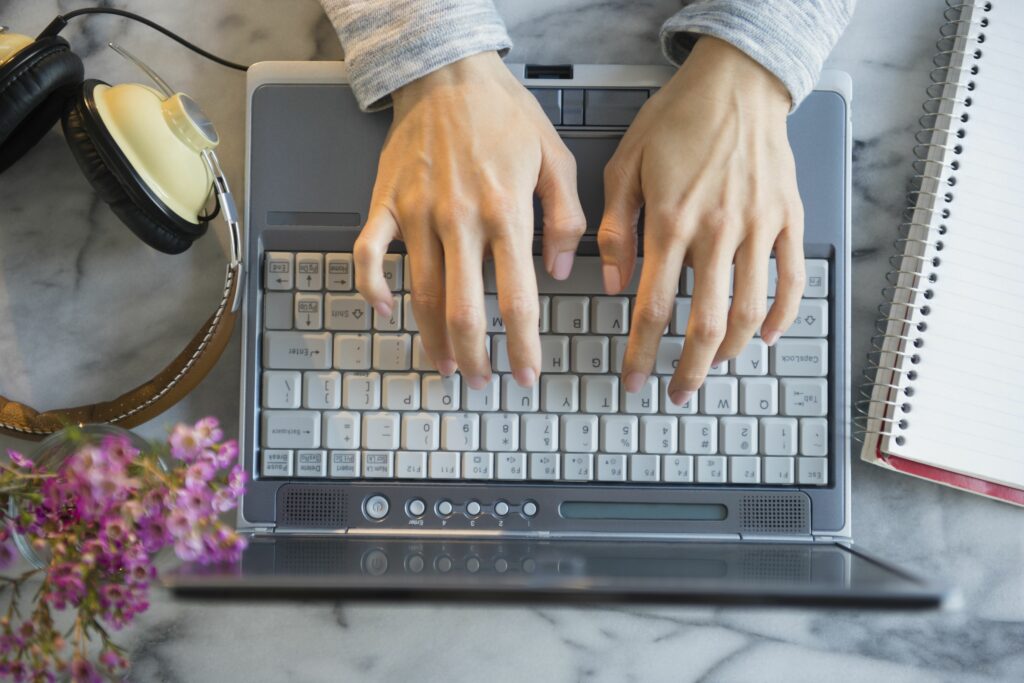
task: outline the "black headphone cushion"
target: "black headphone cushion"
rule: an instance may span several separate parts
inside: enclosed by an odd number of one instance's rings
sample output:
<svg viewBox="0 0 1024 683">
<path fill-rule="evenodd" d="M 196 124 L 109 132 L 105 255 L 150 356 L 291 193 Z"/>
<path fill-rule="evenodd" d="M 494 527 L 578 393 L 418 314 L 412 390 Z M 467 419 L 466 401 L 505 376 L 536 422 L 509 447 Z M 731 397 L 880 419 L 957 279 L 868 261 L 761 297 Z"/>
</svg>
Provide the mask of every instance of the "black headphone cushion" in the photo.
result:
<svg viewBox="0 0 1024 683">
<path fill-rule="evenodd" d="M 63 119 L 64 135 L 74 157 L 100 198 L 104 200 L 127 227 L 148 245 L 164 253 L 177 254 L 187 250 L 195 238 L 172 228 L 155 207 L 148 207 L 145 201 L 134 201 L 118 176 L 111 170 L 97 149 L 97 145 L 104 143 L 94 139 L 87 129 L 85 121 L 84 100 L 78 95 L 68 106 Z"/>
<path fill-rule="evenodd" d="M 67 101 L 80 87 L 83 77 L 83 64 L 62 38 L 41 39 L 27 47 L 0 71 L 0 174 L 22 156 L 50 130 L 60 117 Z"/>
</svg>

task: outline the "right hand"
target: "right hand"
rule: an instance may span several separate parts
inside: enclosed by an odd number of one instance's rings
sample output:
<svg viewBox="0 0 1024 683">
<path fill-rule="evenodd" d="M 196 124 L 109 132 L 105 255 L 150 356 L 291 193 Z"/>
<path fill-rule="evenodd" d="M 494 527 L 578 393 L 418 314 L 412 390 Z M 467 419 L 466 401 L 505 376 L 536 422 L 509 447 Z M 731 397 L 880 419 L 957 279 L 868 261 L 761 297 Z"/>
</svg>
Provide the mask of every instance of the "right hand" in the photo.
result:
<svg viewBox="0 0 1024 683">
<path fill-rule="evenodd" d="M 413 310 L 426 353 L 437 370 L 447 376 L 459 368 L 471 388 L 480 389 L 492 378 L 487 351 L 482 262 L 488 253 L 495 261 L 499 306 L 508 336 L 508 356 L 515 380 L 522 386 L 533 385 L 540 373 L 539 302 L 532 257 L 534 190 L 540 197 L 544 215 L 544 267 L 556 280 L 569 277 L 577 244 L 585 229 L 585 220 L 576 189 L 576 163 L 534 98 L 508 70 L 494 52 L 467 57 L 412 82 L 393 93 L 394 119 L 381 154 L 368 219 L 355 245 L 356 287 L 380 315 L 391 316 L 392 294 L 383 275 L 383 257 L 392 239 L 404 240 L 411 265 Z"/>
</svg>

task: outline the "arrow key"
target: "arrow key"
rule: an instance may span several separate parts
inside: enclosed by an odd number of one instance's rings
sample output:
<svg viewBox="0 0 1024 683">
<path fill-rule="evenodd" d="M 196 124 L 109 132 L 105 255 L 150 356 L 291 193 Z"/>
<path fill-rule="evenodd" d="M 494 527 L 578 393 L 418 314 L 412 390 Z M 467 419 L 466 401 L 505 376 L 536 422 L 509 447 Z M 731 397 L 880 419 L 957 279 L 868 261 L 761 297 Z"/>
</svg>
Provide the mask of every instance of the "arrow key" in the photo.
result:
<svg viewBox="0 0 1024 683">
<path fill-rule="evenodd" d="M 307 252 L 295 254 L 296 288 L 302 290 L 315 291 L 323 289 L 323 262 L 324 258 L 322 253 Z"/>
<path fill-rule="evenodd" d="M 294 314 L 294 324 L 296 329 L 303 330 L 320 330 L 323 326 L 323 295 L 318 293 L 297 293 L 295 297 Z"/>
</svg>

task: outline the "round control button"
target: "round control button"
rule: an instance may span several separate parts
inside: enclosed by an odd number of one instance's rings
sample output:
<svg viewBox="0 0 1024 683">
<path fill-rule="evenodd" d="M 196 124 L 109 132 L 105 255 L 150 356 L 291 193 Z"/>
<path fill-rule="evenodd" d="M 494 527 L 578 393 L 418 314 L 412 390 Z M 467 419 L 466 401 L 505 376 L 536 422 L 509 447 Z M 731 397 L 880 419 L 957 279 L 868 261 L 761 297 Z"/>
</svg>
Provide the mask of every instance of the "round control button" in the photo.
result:
<svg viewBox="0 0 1024 683">
<path fill-rule="evenodd" d="M 522 513 L 527 517 L 533 517 L 537 514 L 538 510 L 537 504 L 532 501 L 528 501 L 522 504 Z"/>
<path fill-rule="evenodd" d="M 362 559 L 362 566 L 364 573 L 374 576 L 380 576 L 387 572 L 389 563 L 387 554 L 383 550 L 374 548 L 367 552 Z"/>
<path fill-rule="evenodd" d="M 481 510 L 481 506 L 479 502 L 472 500 L 467 503 L 466 510 L 467 514 L 471 516 L 476 516 L 480 514 Z"/>
<path fill-rule="evenodd" d="M 366 516 L 373 520 L 380 520 L 387 516 L 389 509 L 389 501 L 383 496 L 379 495 L 375 495 L 368 498 L 364 504 L 364 509 Z"/>
<path fill-rule="evenodd" d="M 443 516 L 447 516 L 453 513 L 453 506 L 451 502 L 447 500 L 441 500 L 437 505 L 437 511 L 439 515 Z"/>
<path fill-rule="evenodd" d="M 453 568 L 454 564 L 451 558 L 445 555 L 444 555 L 437 558 L 435 562 L 435 566 L 437 570 L 443 573 L 447 573 Z"/>
<path fill-rule="evenodd" d="M 481 567 L 481 561 L 476 557 L 471 557 L 466 560 L 466 569 L 471 573 L 475 573 L 479 571 Z"/>
<path fill-rule="evenodd" d="M 423 515 L 425 511 L 425 504 L 423 500 L 415 498 L 408 501 L 408 512 L 411 517 L 419 517 Z"/>
<path fill-rule="evenodd" d="M 406 568 L 409 572 L 418 574 L 418 573 L 422 572 L 425 566 L 424 558 L 418 554 L 410 555 L 406 560 Z"/>
<path fill-rule="evenodd" d="M 504 501 L 498 501 L 494 507 L 494 511 L 496 515 L 502 517 L 508 514 L 510 509 L 508 504 Z"/>
<path fill-rule="evenodd" d="M 507 560 L 503 558 L 497 558 L 494 563 L 494 568 L 496 572 L 501 573 L 505 573 L 509 568 L 509 564 Z"/>
</svg>

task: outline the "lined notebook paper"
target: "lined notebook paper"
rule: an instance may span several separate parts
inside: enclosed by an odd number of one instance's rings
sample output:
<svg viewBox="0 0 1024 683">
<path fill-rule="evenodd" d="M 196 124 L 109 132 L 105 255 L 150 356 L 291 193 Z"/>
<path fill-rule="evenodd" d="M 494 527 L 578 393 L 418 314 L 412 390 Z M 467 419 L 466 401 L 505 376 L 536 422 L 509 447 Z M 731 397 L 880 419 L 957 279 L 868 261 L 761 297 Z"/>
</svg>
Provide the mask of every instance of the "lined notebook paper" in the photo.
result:
<svg viewBox="0 0 1024 683">
<path fill-rule="evenodd" d="M 871 359 L 877 371 L 866 409 L 864 460 L 1024 506 L 1024 85 L 1024 2 L 1015 0 L 950 4 L 943 27 L 916 150 L 916 183 L 886 291 L 888 303 Z"/>
</svg>

